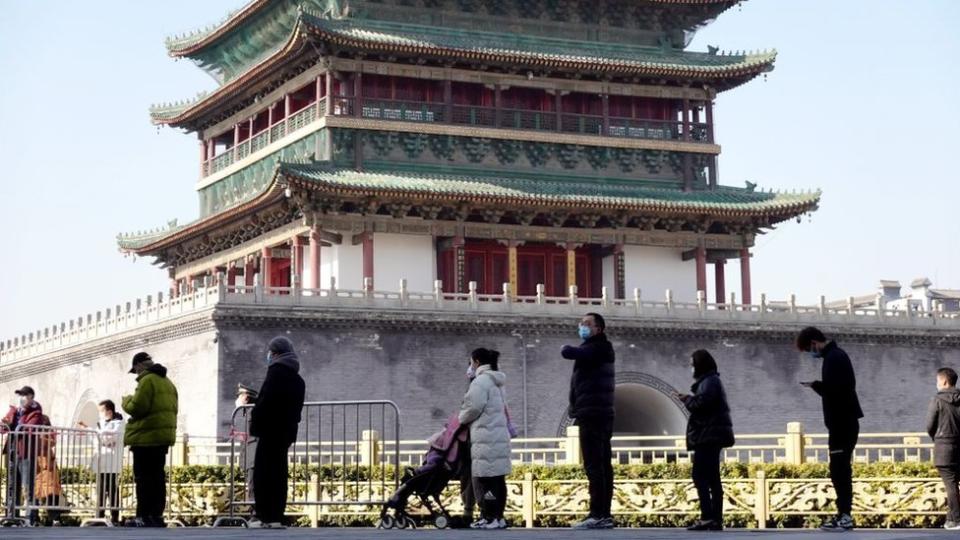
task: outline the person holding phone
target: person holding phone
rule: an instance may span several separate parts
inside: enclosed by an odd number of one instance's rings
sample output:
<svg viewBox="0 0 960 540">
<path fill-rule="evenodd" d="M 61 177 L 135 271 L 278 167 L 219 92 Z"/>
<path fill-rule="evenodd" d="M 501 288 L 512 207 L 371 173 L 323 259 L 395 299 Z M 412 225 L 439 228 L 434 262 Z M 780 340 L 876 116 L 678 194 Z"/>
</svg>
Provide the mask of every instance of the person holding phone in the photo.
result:
<svg viewBox="0 0 960 540">
<path fill-rule="evenodd" d="M 816 327 L 806 327 L 798 334 L 795 343 L 797 349 L 808 354 L 813 358 L 822 360 L 820 380 L 800 382 L 800 384 L 813 390 L 821 397 L 824 420 L 828 435 L 830 477 L 837 496 L 837 515 L 826 520 L 821 526 L 822 530 L 844 532 L 854 529 L 854 522 L 851 516 L 853 492 L 852 485 L 852 458 L 859 435 L 859 419 L 864 416 L 856 391 L 856 379 L 850 358 L 834 341 L 830 340 Z"/>
<path fill-rule="evenodd" d="M 692 531 L 719 531 L 723 529 L 723 509 L 724 493 L 721 479 L 720 466 L 723 449 L 732 447 L 735 441 L 730 410 L 725 390 L 719 376 L 717 363 L 709 352 L 701 349 L 692 353 L 690 361 L 691 373 L 694 380 L 690 394 L 674 394 L 690 413 L 686 433 L 687 450 L 693 452 L 692 476 L 698 495 L 701 511 L 701 518 L 686 529 Z"/>
</svg>

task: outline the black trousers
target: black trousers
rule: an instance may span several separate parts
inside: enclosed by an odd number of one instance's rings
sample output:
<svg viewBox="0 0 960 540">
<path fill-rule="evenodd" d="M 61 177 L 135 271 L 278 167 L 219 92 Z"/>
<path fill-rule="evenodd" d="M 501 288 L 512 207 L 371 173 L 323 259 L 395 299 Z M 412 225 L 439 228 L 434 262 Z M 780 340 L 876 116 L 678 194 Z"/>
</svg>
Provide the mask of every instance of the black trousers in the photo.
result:
<svg viewBox="0 0 960 540">
<path fill-rule="evenodd" d="M 859 434 L 859 422 L 854 422 L 846 426 L 835 426 L 828 429 L 829 467 L 831 481 L 836 492 L 837 500 L 838 515 L 852 513 L 852 500 L 853 496 L 852 479 L 852 458 Z"/>
<path fill-rule="evenodd" d="M 945 487 L 948 505 L 947 521 L 951 521 L 955 523 L 960 523 L 960 490 L 958 490 L 958 482 L 960 482 L 960 464 L 955 463 L 950 465 L 937 465 L 937 469 Z"/>
<path fill-rule="evenodd" d="M 712 520 L 722 523 L 723 513 L 724 496 L 720 472 L 720 459 L 722 448 L 715 446 L 697 447 L 693 454 L 692 476 L 694 484 L 697 490 L 701 509 L 701 520 Z"/>
<path fill-rule="evenodd" d="M 578 419 L 576 423 L 580 429 L 580 447 L 583 459 L 584 467 L 589 483 L 590 505 L 590 517 L 600 519 L 611 517 L 611 507 L 613 495 L 613 475 L 611 441 L 613 430 L 613 418 L 592 418 L 588 419 Z"/>
<path fill-rule="evenodd" d="M 98 503 L 101 508 L 108 507 L 117 509 L 110 510 L 111 520 L 114 524 L 119 521 L 119 474 L 115 473 L 98 473 L 99 484 Z M 96 517 L 100 518 L 104 517 L 104 510 L 99 510 Z"/>
<path fill-rule="evenodd" d="M 165 465 L 168 448 L 164 446 L 146 446 L 142 447 L 130 447 L 133 455 L 133 471 L 137 501 L 136 508 L 136 516 L 146 522 L 162 523 L 166 502 L 166 484 Z"/>
<path fill-rule="evenodd" d="M 255 507 L 255 517 L 264 523 L 282 522 L 287 502 L 288 492 L 288 464 L 287 453 L 291 443 L 285 440 L 268 437 L 260 437 L 256 446 L 253 472 L 254 476 L 253 483 Z"/>
<path fill-rule="evenodd" d="M 481 477 L 477 478 L 479 486 L 478 496 L 483 518 L 488 521 L 498 520 L 503 518 L 506 505 L 507 492 L 505 476 L 497 476 L 493 477 Z"/>
</svg>

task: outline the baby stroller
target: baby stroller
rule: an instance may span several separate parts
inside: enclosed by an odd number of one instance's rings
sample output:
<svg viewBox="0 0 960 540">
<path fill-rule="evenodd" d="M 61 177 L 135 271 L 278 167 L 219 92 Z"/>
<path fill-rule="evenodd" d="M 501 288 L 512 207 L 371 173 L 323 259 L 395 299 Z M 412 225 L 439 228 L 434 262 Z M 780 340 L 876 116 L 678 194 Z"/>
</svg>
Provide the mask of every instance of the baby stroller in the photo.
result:
<svg viewBox="0 0 960 540">
<path fill-rule="evenodd" d="M 453 524 L 453 520 L 441 501 L 440 497 L 450 480 L 460 474 L 460 445 L 467 442 L 468 428 L 460 425 L 457 415 L 453 415 L 447 422 L 443 431 L 431 436 L 429 440 L 430 448 L 425 455 L 423 464 L 417 468 L 408 467 L 401 479 L 401 485 L 384 505 L 380 517 L 379 528 L 384 529 L 398 528 L 402 529 L 411 528 L 430 522 L 439 529 L 448 528 Z M 412 497 L 417 497 L 428 512 L 429 516 L 418 519 L 407 512 L 408 501 Z"/>
</svg>

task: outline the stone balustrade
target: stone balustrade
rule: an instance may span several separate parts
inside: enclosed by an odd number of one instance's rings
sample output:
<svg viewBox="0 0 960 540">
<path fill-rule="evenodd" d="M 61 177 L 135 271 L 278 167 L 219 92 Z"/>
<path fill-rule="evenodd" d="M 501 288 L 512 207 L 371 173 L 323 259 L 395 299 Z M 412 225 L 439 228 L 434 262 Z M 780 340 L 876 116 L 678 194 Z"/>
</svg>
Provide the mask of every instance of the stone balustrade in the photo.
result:
<svg viewBox="0 0 960 540">
<path fill-rule="evenodd" d="M 769 300 L 766 294 L 761 294 L 759 304 L 739 304 L 734 292 L 726 303 L 707 302 L 704 292 L 699 292 L 696 302 L 678 302 L 670 289 L 659 298 L 646 296 L 640 289 L 633 289 L 625 299 L 613 298 L 605 286 L 599 298 L 579 297 L 576 286 L 570 286 L 568 296 L 556 297 L 544 295 L 544 285 L 538 285 L 534 296 L 517 296 L 505 282 L 502 294 L 479 294 L 476 282 L 470 282 L 467 293 L 444 293 L 442 281 L 435 281 L 433 292 L 408 291 L 406 280 L 400 280 L 396 290 L 374 290 L 368 280 L 360 290 L 339 289 L 334 278 L 324 289 L 305 289 L 296 284 L 290 287 L 262 287 L 258 275 L 254 286 L 228 286 L 222 274 L 192 292 L 170 297 L 160 293 L 80 317 L 0 342 L 0 363 L 5 364 L 183 317 L 197 315 L 220 306 L 262 306 L 349 310 L 394 310 L 444 313 L 552 317 L 566 317 L 589 311 L 598 311 L 611 318 L 687 321 L 758 323 L 776 323 L 796 325 L 842 325 L 846 327 L 908 329 L 954 333 L 960 329 L 960 313 L 939 310 L 922 312 L 886 309 L 879 303 L 870 307 L 857 307 L 851 297 L 845 307 L 829 307 L 822 295 L 816 305 L 800 305 L 793 294 L 785 301 Z"/>
</svg>

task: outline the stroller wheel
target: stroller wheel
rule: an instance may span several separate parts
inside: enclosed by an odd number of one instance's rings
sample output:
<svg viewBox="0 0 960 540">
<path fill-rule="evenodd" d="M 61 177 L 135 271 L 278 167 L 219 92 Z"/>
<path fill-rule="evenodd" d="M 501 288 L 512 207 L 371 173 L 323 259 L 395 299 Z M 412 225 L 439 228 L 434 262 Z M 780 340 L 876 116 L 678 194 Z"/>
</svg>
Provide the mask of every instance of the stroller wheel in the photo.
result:
<svg viewBox="0 0 960 540">
<path fill-rule="evenodd" d="M 383 515 L 380 520 L 379 525 L 378 523 L 378 528 L 383 529 L 392 529 L 396 525 L 396 521 L 393 516 L 387 515 Z"/>
<path fill-rule="evenodd" d="M 416 529 L 417 527 L 416 523 L 412 517 L 408 516 L 400 516 L 398 519 L 397 524 L 400 529 Z"/>
<path fill-rule="evenodd" d="M 448 528 L 450 524 L 448 518 L 443 515 L 435 517 L 434 524 L 437 529 L 444 529 Z"/>
</svg>

